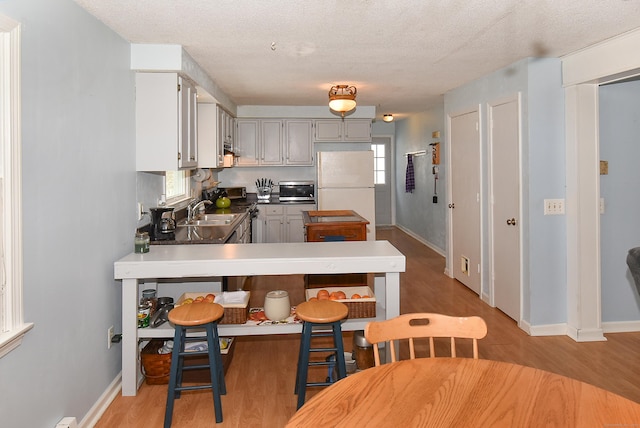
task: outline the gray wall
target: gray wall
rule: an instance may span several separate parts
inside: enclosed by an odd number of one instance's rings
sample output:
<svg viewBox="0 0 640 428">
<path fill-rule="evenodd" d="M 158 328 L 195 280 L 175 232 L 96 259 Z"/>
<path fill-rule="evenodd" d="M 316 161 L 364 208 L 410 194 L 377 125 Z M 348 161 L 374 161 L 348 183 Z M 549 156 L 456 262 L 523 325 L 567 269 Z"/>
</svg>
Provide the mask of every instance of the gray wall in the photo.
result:
<svg viewBox="0 0 640 428">
<path fill-rule="evenodd" d="M 640 81 L 635 81 L 604 86 L 600 87 L 600 158 L 609 162 L 609 173 L 600 177 L 601 198 L 604 198 L 605 210 L 601 217 L 602 303 L 602 322 L 640 320 L 640 299 L 626 263 L 627 252 L 631 248 L 640 246 L 640 193 L 637 188 L 640 181 L 640 95 Z"/>
<path fill-rule="evenodd" d="M 7 0 L 0 3 L 0 12 L 22 23 L 22 112 L 24 255 L 24 297 L 25 321 L 36 323 L 20 346 L 0 360 L 0 425 L 7 427 L 52 427 L 64 416 L 83 417 L 121 371 L 120 345 L 106 349 L 106 331 L 112 325 L 121 332 L 121 287 L 113 278 L 113 261 L 132 251 L 135 220 L 134 79 L 129 67 L 129 44 L 69 0 Z"/>
</svg>

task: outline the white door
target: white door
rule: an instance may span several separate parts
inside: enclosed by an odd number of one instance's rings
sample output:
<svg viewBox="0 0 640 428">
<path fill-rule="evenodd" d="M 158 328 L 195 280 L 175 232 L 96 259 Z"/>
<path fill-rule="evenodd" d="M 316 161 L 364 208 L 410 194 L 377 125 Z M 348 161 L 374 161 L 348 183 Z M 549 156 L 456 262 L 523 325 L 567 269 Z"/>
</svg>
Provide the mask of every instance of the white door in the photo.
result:
<svg viewBox="0 0 640 428">
<path fill-rule="evenodd" d="M 520 321 L 521 307 L 521 261 L 520 238 L 521 227 L 520 204 L 520 156 L 519 103 L 517 97 L 489 106 L 491 173 L 490 191 L 491 195 L 491 217 L 492 253 L 491 264 L 492 268 L 493 304 L 516 321 Z"/>
<path fill-rule="evenodd" d="M 479 111 L 475 111 L 451 117 L 451 199 L 449 204 L 451 219 L 451 235 L 450 266 L 454 278 L 464 284 L 479 295 L 481 288 L 480 268 L 481 264 L 480 201 L 480 156 Z"/>
<path fill-rule="evenodd" d="M 392 215 L 392 204 L 391 161 L 391 137 L 372 137 L 372 149 L 374 153 L 374 176 L 375 198 L 375 216 L 377 225 L 389 225 L 393 224 Z"/>
</svg>

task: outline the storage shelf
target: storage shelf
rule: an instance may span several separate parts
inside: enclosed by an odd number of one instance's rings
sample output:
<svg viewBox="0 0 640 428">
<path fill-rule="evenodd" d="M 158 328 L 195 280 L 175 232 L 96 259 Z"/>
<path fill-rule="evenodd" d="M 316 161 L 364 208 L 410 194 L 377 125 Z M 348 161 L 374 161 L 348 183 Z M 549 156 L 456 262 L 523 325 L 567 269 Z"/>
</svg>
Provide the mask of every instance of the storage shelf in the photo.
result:
<svg viewBox="0 0 640 428">
<path fill-rule="evenodd" d="M 302 330 L 302 323 L 294 324 L 262 325 L 259 326 L 242 324 L 218 324 L 218 331 L 220 336 L 239 336 L 262 335 L 285 334 L 299 334 Z M 157 328 L 138 328 L 138 339 L 163 338 L 172 338 L 174 335 L 174 329 L 170 324 L 166 323 Z M 348 331 L 363 330 L 367 323 L 373 321 L 380 321 L 384 320 L 384 312 L 380 307 L 376 307 L 376 312 L 377 316 L 374 318 L 365 318 L 347 319 L 341 326 L 343 332 Z M 201 333 L 195 330 L 187 335 L 191 337 L 196 337 L 204 334 L 204 329 Z"/>
</svg>

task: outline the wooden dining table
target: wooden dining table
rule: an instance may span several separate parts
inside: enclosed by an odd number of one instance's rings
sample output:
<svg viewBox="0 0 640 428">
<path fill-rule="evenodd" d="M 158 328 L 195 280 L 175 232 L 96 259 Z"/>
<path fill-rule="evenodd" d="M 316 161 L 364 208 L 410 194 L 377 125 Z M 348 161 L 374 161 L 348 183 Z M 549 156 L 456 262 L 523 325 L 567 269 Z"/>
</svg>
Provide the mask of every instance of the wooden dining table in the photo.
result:
<svg viewBox="0 0 640 428">
<path fill-rule="evenodd" d="M 480 359 L 460 358 L 423 358 L 396 362 L 367 369 L 344 378 L 320 392 L 301 407 L 288 422 L 287 427 L 386 427 L 528 427 L 623 427 L 640 426 L 640 404 L 608 391 L 580 381 L 546 371 L 510 363 Z"/>
</svg>

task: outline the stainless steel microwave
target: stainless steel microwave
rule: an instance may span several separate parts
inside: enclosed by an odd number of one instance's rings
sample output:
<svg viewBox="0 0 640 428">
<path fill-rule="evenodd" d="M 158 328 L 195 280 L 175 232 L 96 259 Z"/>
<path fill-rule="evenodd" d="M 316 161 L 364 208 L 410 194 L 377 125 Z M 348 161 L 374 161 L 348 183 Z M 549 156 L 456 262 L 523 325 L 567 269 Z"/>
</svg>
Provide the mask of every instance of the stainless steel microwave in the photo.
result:
<svg viewBox="0 0 640 428">
<path fill-rule="evenodd" d="M 282 202 L 315 202 L 315 185 L 314 181 L 279 181 L 279 200 Z"/>
</svg>

